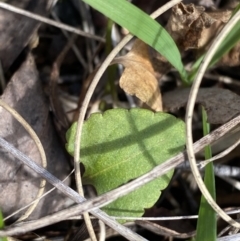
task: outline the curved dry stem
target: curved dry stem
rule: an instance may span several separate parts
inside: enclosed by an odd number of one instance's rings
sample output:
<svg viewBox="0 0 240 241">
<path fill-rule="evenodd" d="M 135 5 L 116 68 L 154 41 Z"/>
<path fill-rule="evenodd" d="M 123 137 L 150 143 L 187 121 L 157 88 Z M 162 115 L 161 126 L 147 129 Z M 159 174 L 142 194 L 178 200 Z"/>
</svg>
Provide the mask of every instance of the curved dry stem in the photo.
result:
<svg viewBox="0 0 240 241">
<path fill-rule="evenodd" d="M 82 128 L 88 105 L 95 89 L 101 77 L 113 59 L 119 52 L 133 37 L 133 35 L 129 34 L 112 50 L 112 51 L 107 57 L 101 66 L 98 70 L 89 88 L 83 101 L 78 120 L 77 125 L 76 139 L 75 140 L 74 161 L 75 175 L 76 183 L 78 191 L 81 195 L 83 195 L 82 184 L 80 170 L 80 143 Z M 172 0 L 172 1 L 166 4 L 161 8 L 154 12 L 151 16 L 154 16 L 155 18 L 170 8 L 177 4 L 181 0 Z M 86 220 L 91 223 L 89 216 L 86 216 Z M 86 213 L 85 215 L 84 213 L 84 219 L 85 217 Z"/>
<path fill-rule="evenodd" d="M 3 219 L 5 221 L 7 220 L 18 213 L 30 206 L 36 202 L 38 202 L 43 198 L 49 194 L 57 188 L 55 187 L 53 187 L 53 188 L 46 192 L 44 194 L 37 198 L 33 201 L 25 206 L 12 213 L 12 214 L 8 216 Z M 72 174 L 74 171 L 74 169 L 73 169 L 62 182 L 66 181 Z M 23 221 L 21 220 L 20 220 L 18 221 Z"/>
<path fill-rule="evenodd" d="M 213 56 L 217 50 L 221 43 L 225 37 L 231 30 L 234 26 L 240 19 L 240 11 L 238 11 L 229 21 L 225 26 L 220 33 L 213 42 L 209 50 L 204 58 L 200 67 L 197 74 L 195 81 L 194 81 L 190 92 L 188 106 L 187 104 L 186 119 L 186 134 L 187 142 L 186 142 L 188 158 L 189 158 L 190 166 L 198 186 L 207 201 L 211 206 L 218 214 L 222 218 L 230 224 L 236 228 L 240 228 L 240 224 L 234 220 L 221 209 L 216 203 L 208 191 L 202 179 L 199 171 L 197 167 L 196 161 L 193 148 L 192 127 L 192 119 L 194 107 L 199 87 L 203 76 Z"/>
<path fill-rule="evenodd" d="M 100 230 L 99 241 L 105 241 L 106 239 L 106 228 L 105 223 L 100 220 L 99 221 L 99 226 Z"/>
<path fill-rule="evenodd" d="M 83 212 L 83 216 L 86 227 L 90 237 L 91 241 L 97 241 L 96 235 L 92 224 L 91 219 L 88 212 L 84 213 Z"/>
<path fill-rule="evenodd" d="M 101 37 L 91 34 L 85 32 L 77 28 L 72 27 L 68 25 L 57 22 L 52 20 L 30 12 L 13 6 L 9 4 L 2 2 L 0 2 L 0 8 L 2 8 L 15 13 L 25 16 L 30 18 L 47 24 L 55 27 L 63 29 L 68 31 L 82 36 L 85 37 L 97 40 L 101 42 L 105 42 L 105 39 Z"/>
<path fill-rule="evenodd" d="M 1 100 L 0 101 L 0 106 L 1 106 L 14 116 L 15 119 L 22 125 L 32 138 L 34 141 L 39 151 L 41 159 L 42 166 L 46 169 L 47 163 L 45 152 L 40 140 L 39 139 L 35 132 L 32 128 L 22 117 L 19 113 L 18 113 L 12 108 L 7 104 Z M 44 192 L 46 181 L 45 179 L 41 179 L 40 186 L 36 198 L 38 201 L 33 204 L 17 221 L 18 222 L 23 220 L 29 217 L 29 215 L 33 212 L 37 205 L 39 201 L 38 198 L 41 197 Z"/>
</svg>

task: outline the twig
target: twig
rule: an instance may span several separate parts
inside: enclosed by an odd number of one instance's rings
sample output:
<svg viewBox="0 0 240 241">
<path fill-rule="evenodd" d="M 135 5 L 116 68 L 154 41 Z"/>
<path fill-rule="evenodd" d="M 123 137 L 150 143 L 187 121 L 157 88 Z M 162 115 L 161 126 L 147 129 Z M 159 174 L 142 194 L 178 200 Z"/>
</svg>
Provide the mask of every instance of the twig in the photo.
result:
<svg viewBox="0 0 240 241">
<path fill-rule="evenodd" d="M 20 226 L 11 227 L 7 230 L 0 230 L 0 236 L 9 236 L 28 232 L 51 224 L 56 223 L 86 211 L 93 210 L 90 212 L 108 225 L 124 236 L 130 238 L 129 230 L 125 231 L 123 226 L 117 223 L 103 212 L 96 208 L 106 205 L 120 197 L 135 190 L 145 184 L 163 175 L 173 168 L 182 163 L 186 160 L 186 152 L 181 152 L 176 156 L 163 163 L 144 175 L 118 188 L 100 196 L 88 201 L 63 183 L 44 169 L 35 163 L 29 158 L 0 137 L 0 145 L 6 149 L 43 177 L 62 192 L 72 199 L 79 203 L 85 202 L 81 204 L 59 212 L 50 216 L 45 217 L 33 222 L 25 223 Z M 193 146 L 195 154 L 196 153 L 203 149 L 205 145 L 209 145 L 220 138 L 227 133 L 237 125 L 240 124 L 240 115 L 212 132 L 198 141 Z"/>
<path fill-rule="evenodd" d="M 43 198 L 49 194 L 57 188 L 55 187 L 53 187 L 53 188 L 44 193 L 43 195 L 37 198 L 33 201 L 25 206 L 19 209 L 3 219 L 5 221 L 7 220 L 16 214 L 30 206 L 36 202 L 38 202 Z M 71 175 L 74 171 L 74 169 L 68 174 L 67 178 L 66 176 L 62 182 L 65 182 Z"/>
<path fill-rule="evenodd" d="M 198 168 L 202 169 L 203 168 L 209 163 L 219 159 L 222 158 L 228 154 L 237 147 L 240 143 L 240 137 L 236 142 L 225 150 L 211 158 L 200 162 L 200 163 L 197 164 Z"/>
<path fill-rule="evenodd" d="M 240 234 L 238 233 L 239 234 L 230 235 L 222 237 L 217 239 L 217 241 L 239 241 L 240 239 Z"/>
<path fill-rule="evenodd" d="M 74 52 L 76 57 L 78 60 L 82 65 L 84 69 L 87 68 L 87 65 L 83 57 L 78 49 L 78 46 L 77 48 L 76 44 L 73 43 L 71 47 L 73 51 Z M 60 20 L 57 15 L 54 11 L 51 11 L 51 14 L 54 19 L 59 22 L 60 22 Z M 69 36 L 68 32 L 63 29 L 62 28 L 62 32 L 65 37 L 69 40 L 70 36 Z"/>
<path fill-rule="evenodd" d="M 186 216 L 179 216 L 163 217 L 116 217 L 112 216 L 112 218 L 117 219 L 136 220 L 140 220 L 155 221 L 161 221 L 178 220 L 194 219 L 198 219 L 198 215 L 188 215 Z M 235 209 L 237 210 L 226 211 L 227 214 L 238 214 L 240 213 L 240 209 Z"/>
<path fill-rule="evenodd" d="M 193 147 L 192 126 L 192 122 L 193 112 L 198 91 L 201 81 L 206 70 L 212 58 L 220 45 L 226 36 L 236 24 L 240 24 L 238 22 L 240 19 L 240 11 L 238 11 L 229 21 L 224 27 L 216 38 L 213 42 L 209 50 L 203 60 L 197 74 L 192 86 L 189 96 L 189 100 L 187 105 L 186 116 L 186 140 L 187 152 L 190 164 L 191 169 L 196 181 L 199 188 L 207 201 L 211 206 L 223 219 L 236 228 L 240 228 L 240 224 L 234 220 L 223 211 L 216 203 L 213 199 L 206 187 L 202 179 L 196 163 Z"/>
<path fill-rule="evenodd" d="M 19 159 L 30 168 L 43 177 L 50 183 L 66 195 L 77 203 L 81 203 L 87 200 L 84 198 L 72 189 L 66 185 L 46 170 L 33 161 L 32 159 L 28 157 L 17 149 L 2 138 L 0 136 L 0 146 L 1 146 L 15 157 Z M 92 213 L 92 214 L 100 219 L 104 222 L 110 227 L 114 229 L 122 235 L 130 240 L 134 241 L 138 241 L 145 240 L 144 238 L 125 227 L 121 225 L 102 211 L 98 209 L 90 212 Z M 23 233 L 23 229 L 19 231 L 19 233 Z M 36 228 L 40 228 L 41 224 L 39 227 L 34 227 Z M 45 224 L 47 223 L 48 225 L 48 219 Z M 58 222 L 61 220 L 55 220 Z M 1 232 L 0 235 L 1 237 Z"/>
<path fill-rule="evenodd" d="M 99 221 L 100 233 L 99 237 L 99 241 L 105 241 L 106 239 L 106 227 L 104 223 L 104 221 L 103 223 L 100 219 Z"/>
<path fill-rule="evenodd" d="M 232 178 L 226 176 L 216 175 L 234 187 L 235 189 L 240 190 L 240 182 Z"/>
<path fill-rule="evenodd" d="M 103 38 L 92 34 L 86 33 L 83 31 L 77 28 L 72 27 L 68 25 L 60 23 L 57 22 L 41 16 L 37 14 L 32 13 L 28 11 L 18 8 L 6 3 L 0 1 L 0 8 L 2 8 L 15 13 L 25 16 L 38 21 L 57 27 L 82 36 L 85 37 L 97 40 L 101 42 L 105 42 L 105 39 Z"/>
</svg>

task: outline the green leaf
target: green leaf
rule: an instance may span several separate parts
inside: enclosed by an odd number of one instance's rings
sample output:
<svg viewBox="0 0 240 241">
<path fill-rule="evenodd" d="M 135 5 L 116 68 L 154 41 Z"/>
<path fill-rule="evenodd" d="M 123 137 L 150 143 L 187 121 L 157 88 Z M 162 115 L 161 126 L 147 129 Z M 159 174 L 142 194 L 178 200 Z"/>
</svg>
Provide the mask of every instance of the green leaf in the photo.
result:
<svg viewBox="0 0 240 241">
<path fill-rule="evenodd" d="M 183 150 L 185 143 L 185 132 L 184 123 L 173 116 L 165 113 L 155 113 L 148 110 L 135 108 L 129 111 L 125 109 L 116 109 L 107 111 L 103 114 L 94 114 L 84 123 L 81 144 L 81 161 L 85 167 L 85 172 L 83 178 L 83 183 L 92 185 L 96 188 L 98 195 L 118 187 L 146 173 L 156 166 Z M 154 205 L 160 195 L 160 191 L 167 186 L 172 176 L 173 170 L 165 175 L 149 183 L 135 191 L 117 200 L 103 208 L 108 214 L 115 216 L 130 216 L 134 217 L 141 216 L 144 212 L 144 208 L 148 208 Z M 67 132 L 67 143 L 66 147 L 69 153 L 73 155 L 76 130 L 76 122 Z"/>
<path fill-rule="evenodd" d="M 173 39 L 168 33 L 159 23 L 154 20 L 148 15 L 135 6 L 129 2 L 125 0 L 87 0 L 82 0 L 105 15 L 121 26 L 126 28 L 134 35 L 152 47 L 165 57 L 179 72 L 183 80 L 187 83 L 187 74 L 182 62 L 180 53 Z"/>
</svg>

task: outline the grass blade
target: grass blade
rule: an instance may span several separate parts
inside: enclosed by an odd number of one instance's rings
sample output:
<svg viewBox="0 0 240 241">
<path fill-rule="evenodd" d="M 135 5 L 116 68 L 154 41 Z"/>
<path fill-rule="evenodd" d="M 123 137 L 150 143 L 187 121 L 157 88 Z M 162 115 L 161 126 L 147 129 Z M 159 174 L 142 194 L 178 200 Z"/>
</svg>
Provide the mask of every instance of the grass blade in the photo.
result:
<svg viewBox="0 0 240 241">
<path fill-rule="evenodd" d="M 4 222 L 2 213 L 0 210 L 0 230 L 4 228 Z M 5 237 L 0 237 L 0 241 L 7 241 L 7 238 Z"/>
<path fill-rule="evenodd" d="M 216 223 L 216 214 L 215 212 L 210 205 L 209 205 L 204 196 L 201 197 L 201 202 L 199 212 L 199 216 L 197 224 L 197 228 L 196 241 L 200 241 L 207 240 L 215 241 L 216 239 L 217 232 Z M 204 182 L 210 193 L 214 199 L 216 199 L 215 188 L 215 179 L 214 174 L 213 163 L 211 162 L 206 166 L 205 171 Z M 207 122 L 207 116 L 206 112 L 202 106 L 203 131 L 205 135 L 209 134 L 210 130 L 210 126 Z M 205 159 L 208 159 L 212 157 L 211 148 L 210 146 L 206 146 L 204 150 L 205 154 Z"/>
<path fill-rule="evenodd" d="M 125 0 L 87 0 L 82 0 L 105 15 L 121 26 L 127 29 L 134 35 L 152 47 L 165 57 L 179 72 L 183 80 L 187 83 L 187 73 L 185 69 L 181 60 L 181 56 L 179 51 L 175 43 L 172 38 L 165 29 L 148 15 L 132 4 Z"/>
</svg>

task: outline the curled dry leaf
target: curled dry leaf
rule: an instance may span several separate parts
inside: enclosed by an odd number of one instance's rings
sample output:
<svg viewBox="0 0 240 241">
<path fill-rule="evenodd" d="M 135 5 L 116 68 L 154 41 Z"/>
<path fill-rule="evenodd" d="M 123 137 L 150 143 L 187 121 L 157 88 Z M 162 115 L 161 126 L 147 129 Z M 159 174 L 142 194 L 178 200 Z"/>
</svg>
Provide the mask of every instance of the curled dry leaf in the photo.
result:
<svg viewBox="0 0 240 241">
<path fill-rule="evenodd" d="M 184 5 L 182 2 L 172 8 L 172 13 L 167 24 L 166 29 L 172 37 L 182 52 L 190 49 L 194 49 L 204 51 L 222 28 L 228 21 L 231 17 L 232 11 L 228 10 L 217 10 L 209 12 L 205 12 L 205 8 L 201 6 L 195 6 L 193 3 Z M 240 43 L 237 43 L 234 48 L 219 61 L 218 65 L 232 66 L 236 66 L 240 65 Z M 232 6 L 231 9 L 233 9 L 237 6 Z"/>
<path fill-rule="evenodd" d="M 214 88 L 200 88 L 197 97 L 196 102 L 204 106 L 207 112 L 208 118 L 208 122 L 212 124 L 221 124 L 225 123 L 240 113 L 240 96 L 226 89 Z M 181 107 L 186 106 L 190 90 L 189 87 L 185 89 L 179 89 L 166 93 L 163 97 L 164 108 L 168 111 L 175 111 Z"/>
<path fill-rule="evenodd" d="M 134 43 L 132 50 L 126 55 L 122 57 L 115 58 L 114 63 L 118 63 L 124 65 L 125 69 L 120 79 L 120 87 L 126 92 L 131 95 L 135 95 L 142 101 L 152 108 L 153 110 L 158 111 L 162 111 L 162 104 L 161 95 L 157 79 L 156 78 L 153 65 L 151 61 L 150 50 L 149 46 L 140 40 L 138 38 Z"/>
<path fill-rule="evenodd" d="M 204 7 L 198 6 L 194 6 L 194 4 L 190 4 L 184 5 L 182 2 L 172 8 L 172 14 L 170 18 L 166 27 L 169 33 L 173 38 L 176 42 L 180 49 L 184 50 L 193 49 L 198 49 L 206 47 L 221 29 L 231 16 L 231 11 L 225 10 L 217 12 L 206 13 Z"/>
</svg>

